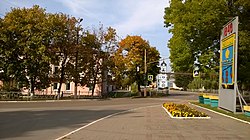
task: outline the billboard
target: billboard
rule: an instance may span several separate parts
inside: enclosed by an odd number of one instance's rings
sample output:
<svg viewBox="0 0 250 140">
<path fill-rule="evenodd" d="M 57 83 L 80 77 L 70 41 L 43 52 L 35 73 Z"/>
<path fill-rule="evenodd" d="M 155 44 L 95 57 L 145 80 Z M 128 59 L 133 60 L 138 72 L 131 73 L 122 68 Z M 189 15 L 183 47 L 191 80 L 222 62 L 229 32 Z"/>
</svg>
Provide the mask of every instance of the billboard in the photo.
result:
<svg viewBox="0 0 250 140">
<path fill-rule="evenodd" d="M 238 36 L 238 17 L 235 17 L 225 25 L 224 26 L 221 32 L 220 47 L 220 66 L 219 87 L 219 107 L 226 109 L 233 112 L 236 112 L 236 97 L 237 77 L 237 64 Z"/>
</svg>

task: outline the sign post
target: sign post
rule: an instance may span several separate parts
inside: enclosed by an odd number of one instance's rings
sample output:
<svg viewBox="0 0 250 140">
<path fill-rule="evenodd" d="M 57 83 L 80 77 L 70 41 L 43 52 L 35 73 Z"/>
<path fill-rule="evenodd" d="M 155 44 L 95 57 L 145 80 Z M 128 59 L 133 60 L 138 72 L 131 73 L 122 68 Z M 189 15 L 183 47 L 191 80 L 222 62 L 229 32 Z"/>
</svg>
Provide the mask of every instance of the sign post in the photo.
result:
<svg viewBox="0 0 250 140">
<path fill-rule="evenodd" d="M 236 88 L 237 90 L 237 71 L 238 43 L 238 17 L 235 17 L 224 26 L 221 33 L 220 46 L 220 66 L 219 87 L 219 107 L 226 109 L 235 113 L 236 111 L 236 97 L 237 93 Z"/>
</svg>

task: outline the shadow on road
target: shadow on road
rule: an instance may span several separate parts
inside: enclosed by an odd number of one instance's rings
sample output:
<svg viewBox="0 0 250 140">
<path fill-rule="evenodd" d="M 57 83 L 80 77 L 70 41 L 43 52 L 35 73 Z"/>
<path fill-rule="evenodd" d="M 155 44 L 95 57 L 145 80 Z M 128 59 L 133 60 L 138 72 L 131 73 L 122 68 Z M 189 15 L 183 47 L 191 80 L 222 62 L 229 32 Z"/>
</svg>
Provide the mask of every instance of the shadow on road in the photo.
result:
<svg viewBox="0 0 250 140">
<path fill-rule="evenodd" d="M 67 128 L 71 130 L 73 130 L 93 121 L 108 115 L 118 112 L 125 111 L 123 110 L 47 110 L 45 111 L 26 111 L 4 112 L 0 112 L 0 139 L 16 138 L 20 137 L 24 138 L 27 137 L 31 137 L 35 138 L 40 137 L 44 137 L 46 140 L 46 136 L 36 136 L 37 132 L 33 133 L 29 133 L 35 131 L 44 130 L 46 131 L 41 134 L 43 134 L 48 131 L 49 132 L 48 135 L 54 136 L 50 134 L 49 133 L 54 133 L 49 131 L 56 131 L 57 135 L 59 130 L 63 128 Z M 128 113 L 133 113 L 131 112 L 125 112 Z M 30 134 L 34 134 L 33 136 Z"/>
</svg>

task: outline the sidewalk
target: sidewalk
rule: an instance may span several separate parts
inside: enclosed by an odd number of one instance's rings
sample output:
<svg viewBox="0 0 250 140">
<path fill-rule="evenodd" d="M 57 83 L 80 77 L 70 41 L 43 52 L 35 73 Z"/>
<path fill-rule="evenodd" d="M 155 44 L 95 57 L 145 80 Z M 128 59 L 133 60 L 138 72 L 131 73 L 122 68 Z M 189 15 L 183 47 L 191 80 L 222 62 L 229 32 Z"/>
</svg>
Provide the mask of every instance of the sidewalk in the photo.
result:
<svg viewBox="0 0 250 140">
<path fill-rule="evenodd" d="M 167 140 L 195 140 L 213 140 L 217 139 L 219 140 L 223 139 L 228 140 L 246 140 L 250 139 L 250 125 L 204 110 L 201 110 L 208 114 L 212 119 L 200 120 L 187 120 L 171 119 L 163 109 L 160 105 L 155 107 L 150 107 L 136 110 L 125 113 L 108 118 L 98 122 L 83 129 L 63 139 L 72 139 L 77 140 L 81 139 L 92 140 Z"/>
</svg>

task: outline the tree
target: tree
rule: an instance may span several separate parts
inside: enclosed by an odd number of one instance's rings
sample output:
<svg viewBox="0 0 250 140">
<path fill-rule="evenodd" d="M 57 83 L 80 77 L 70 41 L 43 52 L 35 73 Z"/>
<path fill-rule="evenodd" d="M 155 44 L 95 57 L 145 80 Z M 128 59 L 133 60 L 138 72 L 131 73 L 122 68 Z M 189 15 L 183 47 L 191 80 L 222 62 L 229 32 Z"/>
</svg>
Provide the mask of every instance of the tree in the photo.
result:
<svg viewBox="0 0 250 140">
<path fill-rule="evenodd" d="M 107 92 L 107 88 L 105 88 L 109 85 L 110 73 L 112 76 L 112 68 L 114 64 L 112 60 L 113 55 L 116 50 L 117 46 L 117 41 L 116 37 L 117 37 L 115 29 L 111 28 L 113 27 L 109 27 L 105 30 L 102 24 L 98 29 L 93 29 L 93 31 L 88 31 L 83 38 L 83 44 L 84 44 L 86 48 L 88 53 L 88 57 L 89 61 L 87 62 L 86 63 L 88 68 L 84 75 L 86 75 L 82 78 L 86 80 L 86 84 L 90 86 L 92 89 L 92 96 L 93 96 L 96 84 L 102 85 L 102 96 L 106 96 Z"/>
<path fill-rule="evenodd" d="M 3 78 L 6 82 L 13 80 L 17 81 L 21 86 L 30 84 L 31 93 L 34 93 L 34 89 L 38 89 L 45 88 L 49 82 L 48 77 L 48 73 L 50 69 L 49 64 L 49 58 L 47 54 L 47 47 L 49 43 L 49 32 L 47 24 L 45 9 L 40 8 L 40 7 L 35 5 L 31 8 L 12 8 L 11 12 L 7 13 L 3 20 L 1 28 L 1 38 L 3 45 L 1 48 L 1 56 L 4 58 L 0 60 L 3 67 L 4 74 Z"/>
<path fill-rule="evenodd" d="M 185 1 L 181 0 L 171 0 L 170 7 L 166 7 L 164 16 L 165 22 L 164 20 L 165 25 L 173 35 L 168 45 L 170 49 L 170 58 L 173 66 L 173 70 L 177 72 L 182 71 L 189 71 L 193 68 L 193 64 L 195 63 L 199 64 L 200 71 L 204 73 L 219 72 L 219 63 L 220 57 L 219 53 L 220 47 L 220 35 L 223 25 L 227 23 L 231 18 L 238 15 L 240 20 L 239 29 L 239 71 L 247 71 L 243 67 L 247 65 L 247 60 L 250 56 L 246 51 L 249 47 L 248 42 L 246 38 L 249 37 L 249 7 L 250 3 L 243 0 L 238 0 L 234 1 L 230 0 L 220 0 L 216 1 L 210 0 L 189 0 Z M 187 57 L 185 56 L 189 55 L 192 61 L 186 61 L 187 59 L 180 59 L 181 56 Z M 242 73 L 239 73 L 239 80 L 247 81 L 245 75 L 243 79 Z M 189 51 L 189 54 L 185 53 Z"/>
<path fill-rule="evenodd" d="M 62 14 L 50 14 L 49 19 L 50 23 L 51 33 L 53 36 L 52 41 L 50 47 L 50 53 L 53 54 L 52 57 L 52 64 L 55 65 L 59 65 L 60 70 L 59 79 L 60 82 L 58 90 L 58 98 L 60 98 L 59 96 L 61 91 L 62 83 L 67 81 L 71 81 L 72 79 L 69 75 L 71 74 L 69 73 L 65 73 L 69 71 L 67 65 L 69 61 L 74 59 L 75 54 L 77 45 L 76 40 L 78 31 L 76 27 L 77 21 L 75 17 L 69 17 L 68 15 Z M 66 80 L 65 74 L 68 76 Z"/>
<path fill-rule="evenodd" d="M 124 84 L 126 85 L 130 85 L 135 82 L 136 82 L 138 86 L 138 90 L 140 93 L 140 85 L 143 85 L 145 80 L 146 76 L 144 72 L 145 71 L 144 66 L 144 53 L 146 49 L 147 55 L 147 63 L 150 62 L 155 62 L 159 61 L 160 55 L 159 57 L 159 53 L 155 48 L 150 46 L 148 42 L 144 40 L 139 36 L 127 36 L 127 37 L 119 42 L 119 47 L 117 51 L 114 56 L 115 68 L 114 68 L 116 80 L 119 80 L 124 79 L 128 82 Z M 148 72 L 150 72 L 157 71 L 156 67 L 157 63 L 152 63 L 149 65 L 147 65 Z M 152 74 L 156 75 L 156 72 Z M 136 70 L 139 68 L 139 71 Z"/>
<path fill-rule="evenodd" d="M 98 74 L 100 75 L 101 73 L 101 62 L 102 64 L 101 57 L 101 45 L 97 38 L 96 34 L 94 34 L 87 32 L 85 36 L 83 38 L 83 44 L 85 44 L 86 48 L 88 51 L 87 55 L 88 55 L 86 63 L 86 69 L 84 73 L 84 77 L 82 79 L 81 83 L 84 84 L 85 84 L 92 88 L 92 97 L 94 94 L 94 92 L 96 84 L 100 82 L 100 76 L 98 78 Z"/>
</svg>

